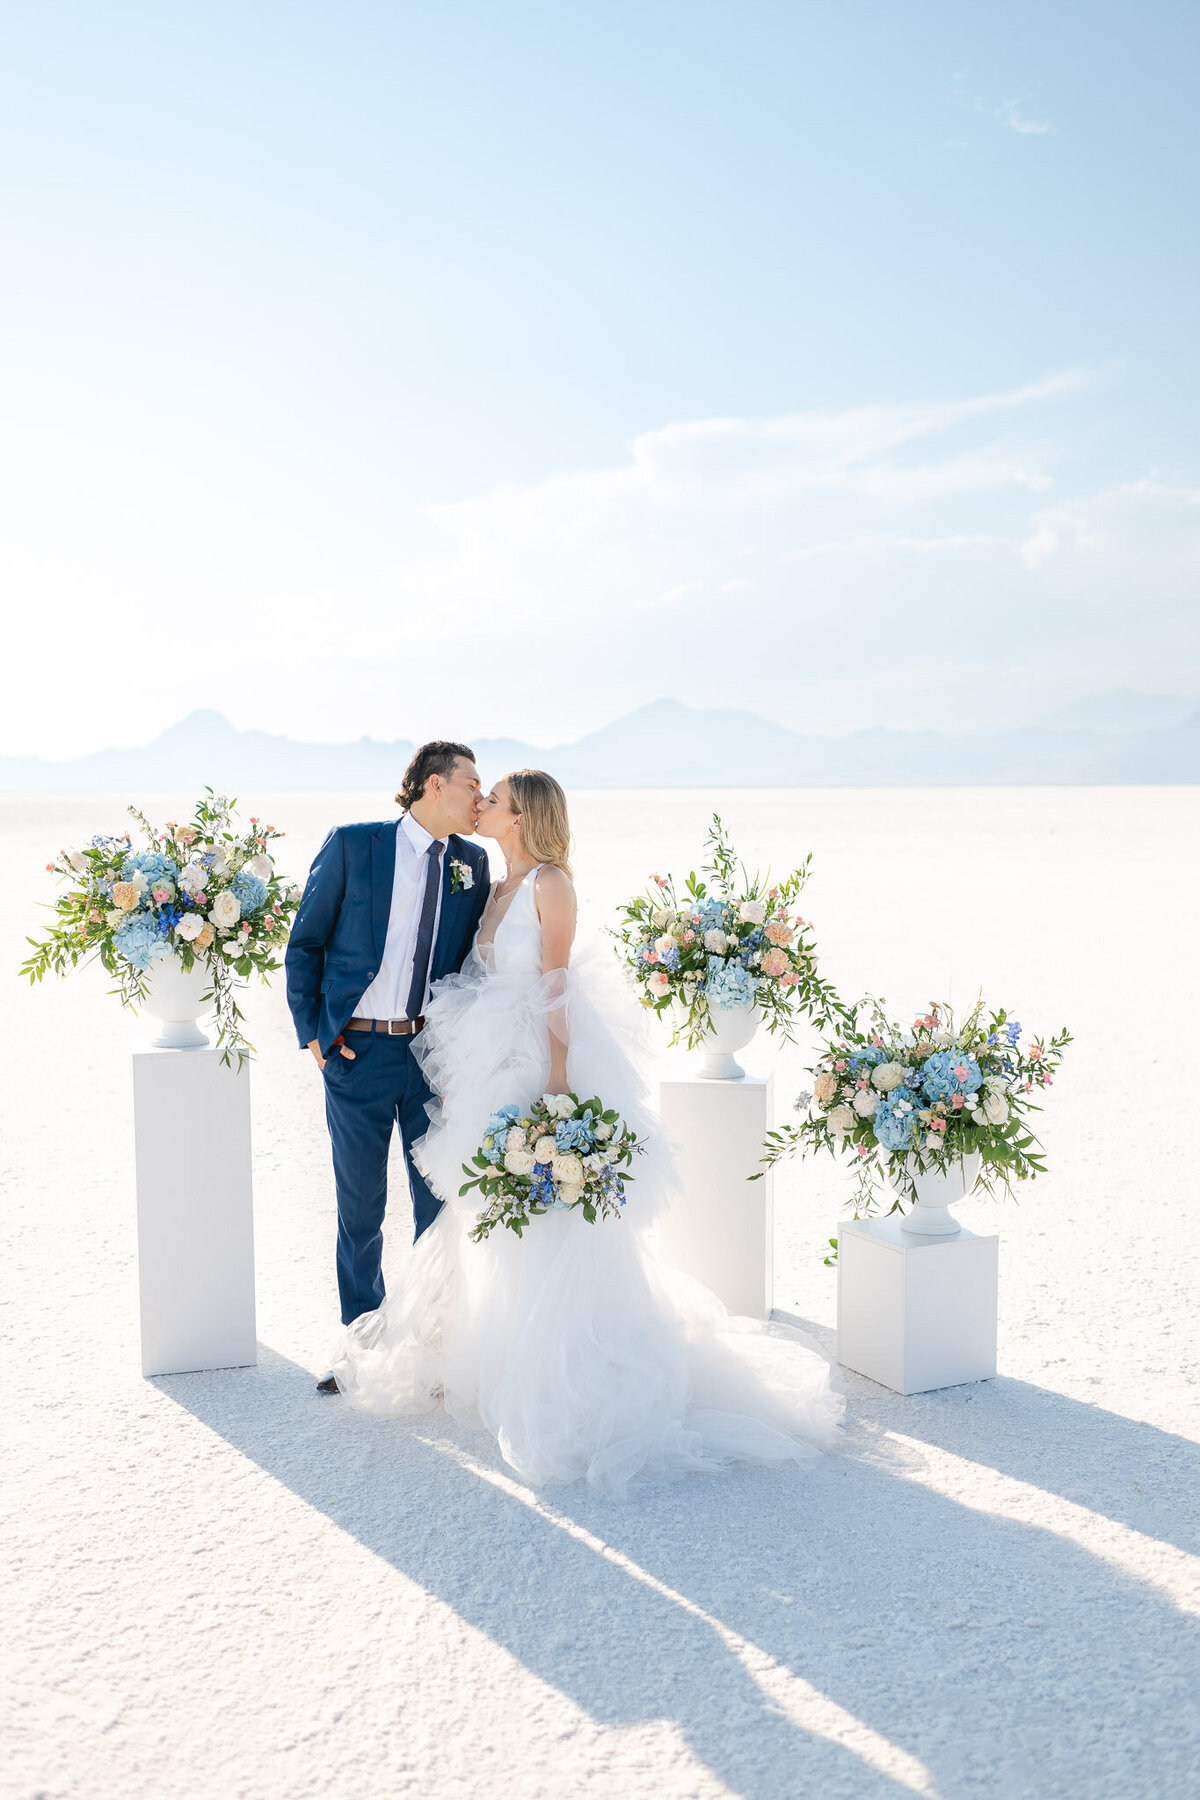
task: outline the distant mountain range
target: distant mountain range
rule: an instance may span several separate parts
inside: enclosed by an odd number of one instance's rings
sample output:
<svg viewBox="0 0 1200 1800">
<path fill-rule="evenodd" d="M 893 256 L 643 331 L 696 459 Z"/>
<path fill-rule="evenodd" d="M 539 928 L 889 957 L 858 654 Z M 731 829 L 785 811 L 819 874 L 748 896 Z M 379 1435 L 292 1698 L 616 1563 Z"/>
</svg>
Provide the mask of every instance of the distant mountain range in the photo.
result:
<svg viewBox="0 0 1200 1800">
<path fill-rule="evenodd" d="M 1089 700 L 1037 724 L 1002 732 L 956 735 L 930 731 L 863 730 L 841 738 L 805 734 L 740 711 L 696 709 L 662 699 L 574 742 L 549 750 L 506 739 L 474 739 L 481 771 L 489 781 L 509 767 L 545 766 L 570 788 L 1088 784 L 1200 784 L 1200 702 L 1119 692 Z M 142 748 L 105 750 L 67 761 L 0 757 L 0 791 L 138 791 L 212 786 L 228 790 L 394 790 L 414 745 L 403 738 L 387 744 L 367 738 L 345 745 L 309 743 L 236 727 L 215 711 L 196 711 Z"/>
</svg>

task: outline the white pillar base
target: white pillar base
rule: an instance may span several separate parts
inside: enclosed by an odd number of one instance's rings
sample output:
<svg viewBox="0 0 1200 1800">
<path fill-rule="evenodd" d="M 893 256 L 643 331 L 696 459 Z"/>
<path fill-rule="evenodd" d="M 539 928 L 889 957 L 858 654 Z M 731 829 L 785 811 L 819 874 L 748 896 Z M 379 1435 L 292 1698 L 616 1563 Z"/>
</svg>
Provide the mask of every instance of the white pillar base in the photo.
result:
<svg viewBox="0 0 1200 1800">
<path fill-rule="evenodd" d="M 674 1141 L 680 1155 L 681 1195 L 668 1207 L 659 1225 L 659 1250 L 663 1260 L 699 1280 L 716 1293 L 733 1314 L 766 1319 L 773 1305 L 773 1186 L 770 1172 L 754 1183 L 747 1179 L 759 1165 L 765 1134 L 772 1124 L 772 1078 L 749 1076 L 737 1082 L 690 1076 L 660 1082 L 660 1115 L 665 1135 Z"/>
<path fill-rule="evenodd" d="M 255 1317 L 249 1071 L 237 1073 L 223 1065 L 216 1048 L 168 1049 L 140 1046 L 133 1051 L 133 1069 L 142 1373 L 146 1376 L 255 1364 L 257 1358 Z"/>
<path fill-rule="evenodd" d="M 838 1237 L 838 1308 L 837 1357 L 841 1364 L 899 1393 L 909 1394 L 987 1379 L 996 1373 L 998 1261 L 998 1236 L 976 1234 L 962 1228 L 954 1238 L 920 1238 L 903 1230 L 898 1213 L 883 1217 L 842 1222 Z"/>
</svg>

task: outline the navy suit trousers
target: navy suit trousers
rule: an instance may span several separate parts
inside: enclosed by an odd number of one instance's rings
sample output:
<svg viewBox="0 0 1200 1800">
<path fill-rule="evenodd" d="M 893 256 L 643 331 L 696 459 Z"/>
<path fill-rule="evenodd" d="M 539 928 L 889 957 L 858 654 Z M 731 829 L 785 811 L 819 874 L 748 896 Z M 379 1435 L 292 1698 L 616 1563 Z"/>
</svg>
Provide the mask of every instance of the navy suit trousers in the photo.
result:
<svg viewBox="0 0 1200 1800">
<path fill-rule="evenodd" d="M 341 1056 L 336 1046 L 325 1064 L 326 1113 L 331 1139 L 338 1212 L 337 1271 L 343 1325 L 381 1305 L 385 1292 L 382 1270 L 382 1229 L 387 1200 L 387 1168 L 393 1127 L 399 1125 L 408 1175 L 417 1238 L 431 1224 L 441 1207 L 412 1161 L 411 1150 L 430 1124 L 424 1105 L 431 1095 L 411 1050 L 412 1038 L 354 1032 L 346 1034 L 347 1046 L 356 1052 L 353 1062 Z"/>
</svg>

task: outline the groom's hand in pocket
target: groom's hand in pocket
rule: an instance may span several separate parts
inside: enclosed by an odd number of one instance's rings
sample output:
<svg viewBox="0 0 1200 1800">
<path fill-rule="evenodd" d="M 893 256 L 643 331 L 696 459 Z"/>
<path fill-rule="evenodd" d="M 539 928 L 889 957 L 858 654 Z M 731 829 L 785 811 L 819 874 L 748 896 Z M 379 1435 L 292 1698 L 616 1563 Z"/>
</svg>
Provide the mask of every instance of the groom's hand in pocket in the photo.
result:
<svg viewBox="0 0 1200 1800">
<path fill-rule="evenodd" d="M 355 1053 L 345 1045 L 343 1036 L 340 1034 L 332 1041 L 331 1050 L 337 1046 L 342 1057 L 348 1060 L 356 1060 Z M 312 1053 L 319 1069 L 323 1072 L 326 1060 L 321 1053 L 319 1041 L 315 1038 L 309 1042 L 308 1047 Z"/>
</svg>

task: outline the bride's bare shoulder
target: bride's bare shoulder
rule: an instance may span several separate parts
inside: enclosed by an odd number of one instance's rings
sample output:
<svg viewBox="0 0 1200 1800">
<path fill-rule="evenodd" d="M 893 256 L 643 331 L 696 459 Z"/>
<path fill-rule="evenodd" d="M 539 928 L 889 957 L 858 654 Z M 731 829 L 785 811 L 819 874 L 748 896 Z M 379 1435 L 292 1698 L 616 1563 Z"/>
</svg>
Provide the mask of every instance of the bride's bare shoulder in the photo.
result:
<svg viewBox="0 0 1200 1800">
<path fill-rule="evenodd" d="M 555 913 L 574 912 L 577 904 L 575 888 L 569 876 L 560 868 L 547 864 L 540 868 L 535 878 L 535 896 L 539 913 L 544 916 L 548 908 Z"/>
</svg>

